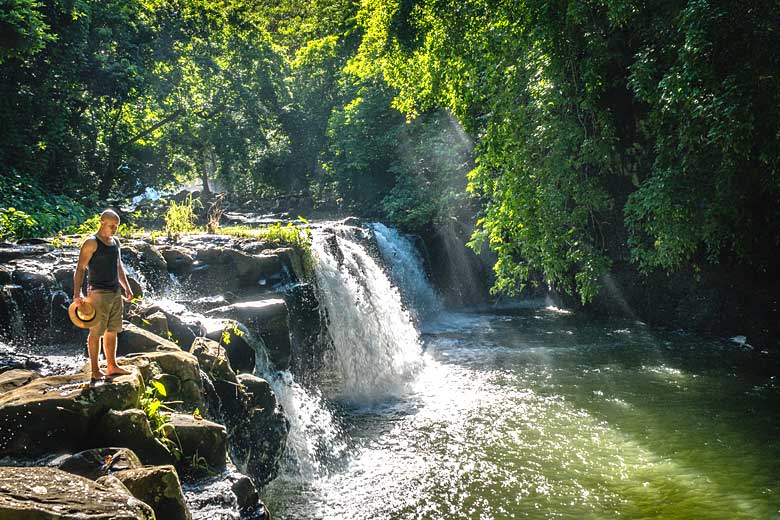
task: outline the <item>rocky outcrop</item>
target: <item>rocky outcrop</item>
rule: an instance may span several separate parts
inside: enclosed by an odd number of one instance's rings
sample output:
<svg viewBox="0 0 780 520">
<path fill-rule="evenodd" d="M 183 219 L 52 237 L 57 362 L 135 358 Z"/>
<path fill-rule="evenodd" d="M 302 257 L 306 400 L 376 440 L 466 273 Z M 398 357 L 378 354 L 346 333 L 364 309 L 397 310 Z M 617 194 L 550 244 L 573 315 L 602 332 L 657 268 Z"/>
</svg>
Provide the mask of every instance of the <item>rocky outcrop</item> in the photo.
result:
<svg viewBox="0 0 780 520">
<path fill-rule="evenodd" d="M 137 456 L 133 451 L 126 448 L 110 448 L 98 448 L 87 450 L 71 455 L 65 455 L 53 461 L 50 465 L 64 471 L 90 479 L 95 480 L 112 472 L 141 468 L 142 464 Z"/>
<path fill-rule="evenodd" d="M 215 294 L 221 294 L 227 291 L 239 294 L 256 294 L 268 291 L 275 284 L 279 283 L 283 276 L 282 264 L 280 258 L 275 255 L 258 254 L 254 255 L 232 249 L 205 249 L 198 251 L 195 263 L 188 279 L 188 285 L 206 295 Z"/>
<path fill-rule="evenodd" d="M 128 489 L 133 496 L 152 507 L 158 520 L 190 520 L 191 516 L 184 500 L 180 480 L 175 468 L 170 465 L 121 470 L 114 473 L 115 477 Z"/>
<path fill-rule="evenodd" d="M 201 460 L 211 469 L 224 467 L 226 462 L 227 433 L 224 426 L 191 414 L 175 414 L 170 414 L 170 423 L 176 431 L 174 435 L 184 458 L 192 462 L 191 466 L 197 466 Z"/>
<path fill-rule="evenodd" d="M 175 346 L 170 350 L 129 355 L 123 359 L 124 366 L 136 366 L 147 384 L 152 381 L 159 381 L 165 386 L 168 401 L 182 401 L 181 408 L 191 410 L 204 407 L 201 396 L 202 390 L 200 375 L 200 367 L 196 357 L 189 353 L 182 351 Z"/>
<path fill-rule="evenodd" d="M 31 370 L 19 369 L 12 369 L 0 374 L 0 395 L 11 390 L 27 384 L 33 380 L 38 378 L 41 376 L 36 372 Z"/>
<path fill-rule="evenodd" d="M 160 346 L 166 347 L 162 350 L 180 350 L 177 345 L 169 340 L 164 338 L 153 332 L 144 329 L 132 323 L 123 323 L 123 329 L 117 336 L 117 356 L 125 356 L 129 354 L 144 352 L 154 352 L 160 350 Z"/>
<path fill-rule="evenodd" d="M 233 420 L 229 422 L 231 443 L 230 442 L 231 457 L 238 468 L 253 477 L 260 486 L 273 479 L 276 475 L 284 452 L 289 431 L 289 422 L 286 417 L 267 381 L 251 374 L 241 374 L 236 377 L 244 390 L 242 402 L 243 413 L 232 415 Z"/>
<path fill-rule="evenodd" d="M 291 352 L 290 331 L 287 306 L 285 300 L 280 298 L 270 298 L 262 300 L 242 302 L 208 311 L 207 316 L 219 318 L 229 318 L 237 320 L 261 338 L 265 344 L 270 360 L 277 369 L 283 370 L 288 368 Z"/>
<path fill-rule="evenodd" d="M 112 382 L 90 383 L 87 373 L 59 376 L 42 377 L 0 395 L 0 455 L 21 456 L 27 457 L 51 453 L 60 453 L 82 449 L 91 429 L 101 416 L 111 409 L 137 408 L 143 386 L 139 371 L 134 370 L 130 375 L 115 377 Z"/>
<path fill-rule="evenodd" d="M 172 463 L 175 459 L 173 455 L 152 432 L 147 416 L 141 409 L 129 409 L 125 410 L 110 410 L 100 418 L 93 430 L 88 443 L 94 446 L 121 446 L 131 449 L 144 464 L 155 465 Z"/>
<path fill-rule="evenodd" d="M 194 260 L 188 252 L 182 248 L 176 247 L 162 249 L 161 253 L 166 262 L 168 271 L 177 274 L 183 274 L 187 273 L 192 269 Z"/>
<path fill-rule="evenodd" d="M 251 372 L 255 369 L 257 357 L 266 355 L 264 352 L 256 352 L 255 347 L 259 342 L 252 333 L 242 324 L 234 320 L 226 320 L 211 321 L 212 327 L 204 330 L 205 338 L 216 341 L 224 349 L 234 371 L 239 372 Z"/>
<path fill-rule="evenodd" d="M 67 518 L 137 520 L 153 520 L 155 516 L 152 508 L 136 498 L 120 484 L 118 486 L 104 480 L 97 482 L 53 468 L 31 467 L 0 467 L 0 518 L 17 519 L 63 519 Z"/>
</svg>

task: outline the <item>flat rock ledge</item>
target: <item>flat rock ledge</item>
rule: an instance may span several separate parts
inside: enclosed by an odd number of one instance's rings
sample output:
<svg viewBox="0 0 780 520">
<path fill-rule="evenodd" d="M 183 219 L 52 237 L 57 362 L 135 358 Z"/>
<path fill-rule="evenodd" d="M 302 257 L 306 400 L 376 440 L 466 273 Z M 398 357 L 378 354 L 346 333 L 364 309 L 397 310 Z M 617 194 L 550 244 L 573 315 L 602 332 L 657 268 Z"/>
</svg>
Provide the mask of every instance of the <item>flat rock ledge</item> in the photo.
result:
<svg viewBox="0 0 780 520">
<path fill-rule="evenodd" d="M 44 520 L 65 519 L 94 520 L 155 520 L 155 515 L 151 507 L 137 499 L 124 486 L 103 482 L 97 482 L 52 468 L 30 467 L 0 467 L 0 518 L 5 519 Z"/>
</svg>

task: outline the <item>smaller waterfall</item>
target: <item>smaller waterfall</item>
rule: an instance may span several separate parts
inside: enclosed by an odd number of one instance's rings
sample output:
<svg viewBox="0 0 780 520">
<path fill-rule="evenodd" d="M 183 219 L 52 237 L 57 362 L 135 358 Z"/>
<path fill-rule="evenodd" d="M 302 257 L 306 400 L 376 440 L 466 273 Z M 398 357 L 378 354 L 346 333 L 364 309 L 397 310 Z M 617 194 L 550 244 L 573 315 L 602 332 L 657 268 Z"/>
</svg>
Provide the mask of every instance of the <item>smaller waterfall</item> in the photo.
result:
<svg viewBox="0 0 780 520">
<path fill-rule="evenodd" d="M 399 289 L 408 308 L 413 311 L 418 319 L 434 315 L 441 310 L 441 303 L 439 298 L 430 283 L 421 258 L 414 244 L 410 238 L 380 223 L 375 223 L 370 226 L 374 232 L 382 258 L 389 270 L 393 282 Z"/>
<path fill-rule="evenodd" d="M 327 313 L 329 333 L 333 342 L 337 374 L 341 379 L 343 399 L 354 402 L 370 402 L 399 394 L 421 365 L 421 346 L 418 333 L 408 312 L 404 310 L 399 292 L 392 284 L 382 269 L 360 244 L 346 237 L 316 230 L 313 239 L 313 247 L 317 260 L 315 270 L 321 301 Z M 336 230 L 345 235 L 355 230 L 342 226 Z"/>
<path fill-rule="evenodd" d="M 290 465 L 287 469 L 293 471 L 297 478 L 307 482 L 324 475 L 330 462 L 337 460 L 344 455 L 346 448 L 341 429 L 318 391 L 307 390 L 295 381 L 293 375 L 287 370 L 270 375 L 263 374 L 270 383 L 290 423 L 287 445 Z"/>
<path fill-rule="evenodd" d="M 319 393 L 305 388 L 295 381 L 293 374 L 286 370 L 282 371 L 277 370 L 270 361 L 265 344 L 260 337 L 239 324 L 243 338 L 255 353 L 256 358 L 254 374 L 269 382 L 290 423 L 290 428 L 287 440 L 287 465 L 283 472 L 294 479 L 312 480 L 326 472 L 328 462 L 339 458 L 346 449 L 339 426 Z M 185 306 L 170 299 L 155 300 L 155 304 L 189 322 L 198 324 L 201 329 L 201 334 L 208 337 L 223 330 L 228 322 L 236 323 L 231 320 L 206 317 L 201 314 L 187 310 Z"/>
<path fill-rule="evenodd" d="M 2 304 L 3 310 L 7 317 L 8 328 L 6 332 L 9 340 L 16 341 L 21 341 L 26 337 L 27 333 L 20 303 L 22 300 L 22 294 L 23 290 L 21 286 L 8 284 L 2 287 L 2 292 L 0 295 L 0 304 Z"/>
</svg>

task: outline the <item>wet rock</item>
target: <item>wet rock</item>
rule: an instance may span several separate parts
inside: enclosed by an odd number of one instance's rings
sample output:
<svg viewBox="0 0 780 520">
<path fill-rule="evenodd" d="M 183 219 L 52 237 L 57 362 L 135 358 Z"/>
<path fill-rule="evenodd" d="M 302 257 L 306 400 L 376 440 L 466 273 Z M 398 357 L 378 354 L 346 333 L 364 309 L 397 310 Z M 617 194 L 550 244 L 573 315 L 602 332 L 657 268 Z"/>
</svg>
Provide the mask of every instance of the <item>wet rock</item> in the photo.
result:
<svg viewBox="0 0 780 520">
<path fill-rule="evenodd" d="M 167 464 L 172 463 L 174 459 L 171 453 L 153 434 L 146 415 L 141 409 L 128 409 L 126 410 L 110 410 L 102 416 L 92 431 L 90 444 L 97 446 L 121 446 L 131 449 L 144 464 Z"/>
<path fill-rule="evenodd" d="M 280 257 L 273 255 L 252 255 L 233 249 L 225 249 L 220 252 L 216 259 L 207 262 L 199 260 L 192 272 L 189 279 L 189 286 L 203 294 L 223 294 L 228 291 L 240 294 L 256 294 L 266 291 L 273 285 L 282 280 L 283 272 Z M 213 253 L 207 256 L 213 258 Z"/>
<path fill-rule="evenodd" d="M 151 271 L 160 274 L 167 272 L 168 268 L 167 262 L 164 257 L 156 247 L 144 241 L 136 241 L 131 244 L 139 252 L 139 261 L 146 267 L 145 272 Z"/>
<path fill-rule="evenodd" d="M 307 283 L 294 285 L 284 296 L 289 310 L 290 333 L 293 353 L 291 370 L 298 376 L 304 378 L 308 375 L 314 375 L 323 364 L 326 325 L 323 321 L 315 286 Z"/>
<path fill-rule="evenodd" d="M 158 311 L 143 317 L 138 316 L 134 318 L 131 318 L 131 322 L 137 326 L 162 338 L 169 338 L 170 333 L 167 320 L 167 316 L 162 312 Z"/>
<path fill-rule="evenodd" d="M 0 244 L 0 262 L 6 262 L 27 257 L 42 255 L 48 253 L 51 249 L 51 247 L 43 245 L 15 245 L 6 243 Z"/>
<path fill-rule="evenodd" d="M 141 391 L 141 380 L 139 371 L 133 371 L 130 375 L 115 377 L 113 381 L 90 384 L 88 372 L 61 376 L 42 377 L 0 395 L 0 455 L 20 456 L 34 456 L 47 453 L 73 452 L 86 447 L 90 425 L 110 409 L 122 409 L 138 407 Z"/>
<path fill-rule="evenodd" d="M 35 371 L 22 369 L 11 369 L 0 374 L 0 394 L 4 393 L 8 391 L 22 386 L 42 376 Z"/>
<path fill-rule="evenodd" d="M 251 332 L 243 325 L 233 320 L 224 320 L 215 327 L 205 332 L 205 338 L 212 340 L 217 341 L 227 354 L 231 367 L 236 372 L 250 372 L 254 371 L 257 353 L 253 347 L 253 340 Z"/>
<path fill-rule="evenodd" d="M 59 519 L 72 518 L 95 519 L 149 520 L 156 518 L 150 507 L 134 497 L 122 486 L 112 485 L 109 477 L 104 477 L 97 482 L 53 468 L 29 467 L 0 467 L 0 518 L 15 519 Z"/>
<path fill-rule="evenodd" d="M 177 349 L 173 351 L 163 351 L 135 354 L 127 356 L 119 361 L 124 366 L 134 366 L 139 369 L 145 382 L 156 381 L 167 381 L 166 389 L 168 394 L 165 400 L 174 401 L 182 401 L 181 408 L 191 410 L 202 407 L 200 373 L 200 368 L 196 357 L 189 353 Z M 170 383 L 170 378 L 176 378 L 176 384 Z"/>
<path fill-rule="evenodd" d="M 84 477 L 92 480 L 96 480 L 101 477 L 119 471 L 140 468 L 142 464 L 136 454 L 130 449 L 118 447 L 106 447 L 86 450 L 72 455 L 65 455 L 53 461 L 50 465 L 66 472 Z"/>
<path fill-rule="evenodd" d="M 217 295 L 215 296 L 207 296 L 195 299 L 188 303 L 188 306 L 193 310 L 199 312 L 205 312 L 210 310 L 216 308 L 228 305 L 233 302 L 224 295 Z"/>
<path fill-rule="evenodd" d="M 117 335 L 117 355 L 121 356 L 125 356 L 129 354 L 143 352 L 153 352 L 161 350 L 157 347 L 162 346 L 175 350 L 180 349 L 177 345 L 169 340 L 149 331 L 130 323 L 123 323 L 123 330 Z"/>
<path fill-rule="evenodd" d="M 200 333 L 200 325 L 194 318 L 185 318 L 156 305 L 153 305 L 139 312 L 149 321 L 156 314 L 161 313 L 165 318 L 167 329 L 170 333 L 168 338 L 183 350 L 188 351 L 194 340 Z"/>
<path fill-rule="evenodd" d="M 276 475 L 285 450 L 286 442 L 289 431 L 289 423 L 268 384 L 265 380 L 249 374 L 241 374 L 236 377 L 245 389 L 244 411 L 240 414 L 234 414 L 229 417 L 231 459 L 241 471 L 252 476 L 259 485 L 263 485 L 273 479 Z"/>
<path fill-rule="evenodd" d="M 171 465 L 165 465 L 117 471 L 114 475 L 136 498 L 152 507 L 158 519 L 173 520 L 190 520 L 191 516 L 184 499 L 180 481 L 175 468 Z"/>
<path fill-rule="evenodd" d="M 236 376 L 232 368 L 224 348 L 216 341 L 203 337 L 195 338 L 190 353 L 197 357 L 201 368 L 213 380 L 218 380 L 236 383 Z"/>
<path fill-rule="evenodd" d="M 133 298 L 143 297 L 144 293 L 143 288 L 139 281 L 132 276 L 127 276 L 128 283 L 133 293 Z"/>
<path fill-rule="evenodd" d="M 272 416 L 277 410 L 278 406 L 278 402 L 274 393 L 268 381 L 252 374 L 241 374 L 237 376 L 238 382 L 243 386 L 248 398 L 247 406 L 255 412 L 265 416 Z"/>
<path fill-rule="evenodd" d="M 46 267 L 35 265 L 38 269 L 34 271 L 22 270 L 18 269 L 13 272 L 12 277 L 12 283 L 19 285 L 26 290 L 30 290 L 36 288 L 50 288 L 55 285 L 56 281 L 53 275 L 44 268 Z M 27 264 L 27 268 L 34 267 Z"/>
<path fill-rule="evenodd" d="M 191 414 L 184 414 L 172 413 L 170 417 L 170 423 L 175 430 L 175 437 L 179 442 L 183 458 L 189 461 L 202 459 L 210 469 L 225 467 L 226 457 L 227 432 L 224 426 L 205 419 L 197 419 Z"/>
<path fill-rule="evenodd" d="M 188 252 L 181 248 L 173 247 L 160 251 L 167 264 L 168 271 L 177 274 L 184 274 L 190 271 L 193 266 L 193 258 Z"/>
<path fill-rule="evenodd" d="M 270 360 L 278 370 L 285 370 L 289 365 L 291 346 L 287 306 L 285 300 L 278 298 L 273 298 L 264 300 L 238 303 L 208 311 L 207 316 L 213 317 L 234 319 L 242 323 L 251 331 L 257 334 L 265 343 Z"/>
<path fill-rule="evenodd" d="M 238 505 L 240 510 L 246 510 L 254 508 L 258 505 L 260 498 L 258 493 L 254 485 L 249 477 L 242 475 L 231 485 L 231 489 L 236 497 Z"/>
</svg>

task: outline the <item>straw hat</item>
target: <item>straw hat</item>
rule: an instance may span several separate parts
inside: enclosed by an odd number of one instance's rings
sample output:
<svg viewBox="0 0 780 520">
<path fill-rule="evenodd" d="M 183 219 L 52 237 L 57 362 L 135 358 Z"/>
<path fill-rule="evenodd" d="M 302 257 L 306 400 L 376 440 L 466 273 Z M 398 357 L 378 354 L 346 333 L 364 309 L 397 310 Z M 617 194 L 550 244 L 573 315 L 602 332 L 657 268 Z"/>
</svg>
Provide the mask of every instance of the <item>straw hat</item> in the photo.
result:
<svg viewBox="0 0 780 520">
<path fill-rule="evenodd" d="M 79 308 L 75 302 L 71 303 L 68 309 L 68 313 L 71 320 L 76 327 L 87 329 L 91 328 L 94 324 L 96 313 L 94 306 L 88 300 L 84 300 Z"/>
</svg>

